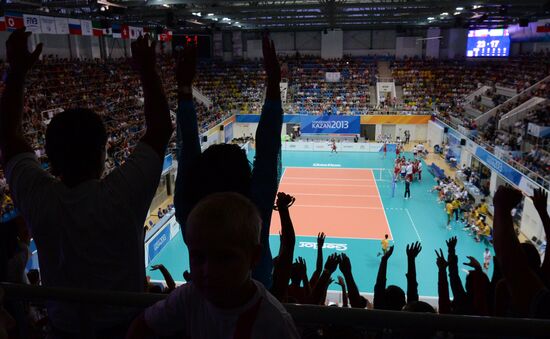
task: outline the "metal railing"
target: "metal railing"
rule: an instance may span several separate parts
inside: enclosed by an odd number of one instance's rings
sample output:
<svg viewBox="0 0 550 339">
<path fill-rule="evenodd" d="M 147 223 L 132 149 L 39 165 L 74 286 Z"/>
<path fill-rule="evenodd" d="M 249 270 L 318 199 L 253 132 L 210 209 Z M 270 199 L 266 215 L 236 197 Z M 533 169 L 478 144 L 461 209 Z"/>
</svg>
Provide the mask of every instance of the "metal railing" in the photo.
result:
<svg viewBox="0 0 550 339">
<path fill-rule="evenodd" d="M 285 304 L 284 306 L 291 315 L 299 328 L 334 326 L 345 328 L 359 328 L 371 331 L 390 329 L 396 332 L 415 332 L 419 330 L 426 332 L 444 331 L 476 337 L 511 337 L 515 336 L 524 337 L 547 337 L 550 332 L 550 320 L 488 317 L 405 312 L 343 308 L 307 305 Z M 5 289 L 6 300 L 18 300 L 37 301 L 50 300 L 95 305 L 107 305 L 123 307 L 137 307 L 144 308 L 166 298 L 166 294 L 156 294 L 87 290 L 68 288 L 37 287 L 26 285 L 0 283 L 0 288 Z"/>
</svg>

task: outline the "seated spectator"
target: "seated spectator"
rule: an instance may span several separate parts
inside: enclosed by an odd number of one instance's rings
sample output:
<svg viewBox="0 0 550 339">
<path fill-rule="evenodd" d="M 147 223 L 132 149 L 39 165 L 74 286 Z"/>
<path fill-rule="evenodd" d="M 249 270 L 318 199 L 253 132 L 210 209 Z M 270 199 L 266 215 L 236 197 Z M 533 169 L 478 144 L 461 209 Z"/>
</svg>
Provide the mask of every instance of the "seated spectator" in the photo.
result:
<svg viewBox="0 0 550 339">
<path fill-rule="evenodd" d="M 90 110 L 82 108 L 69 109 L 53 117 L 46 130 L 46 154 L 51 162 L 52 172 L 57 178 L 44 171 L 22 133 L 22 118 L 24 99 L 24 87 L 26 76 L 40 55 L 42 44 L 31 54 L 27 49 L 27 40 L 30 34 L 23 28 L 12 33 L 6 44 L 10 69 L 0 104 L 0 145 L 2 161 L 15 203 L 31 230 L 39 252 L 43 285 L 48 286 L 142 292 L 145 279 L 144 267 L 143 224 L 160 179 L 165 150 L 172 131 L 168 107 L 155 66 L 154 41 L 149 47 L 147 37 L 139 39 L 132 44 L 133 65 L 141 77 L 145 100 L 145 119 L 148 128 L 134 152 L 123 165 L 102 179 L 107 138 L 105 126 L 99 116 Z M 107 307 L 90 308 L 61 302 L 49 302 L 48 313 L 53 333 L 57 336 L 78 337 L 92 334 L 98 337 L 121 337 L 135 313 L 134 309 L 114 309 Z M 93 319 L 85 324 L 81 319 Z"/>
<path fill-rule="evenodd" d="M 237 193 L 215 193 L 202 200 L 191 212 L 187 221 L 186 238 L 189 251 L 192 281 L 177 288 L 164 300 L 148 308 L 134 322 L 129 330 L 127 338 L 150 338 L 155 335 L 170 336 L 175 335 L 193 338 L 211 338 L 215 337 L 232 338 L 299 338 L 292 319 L 280 303 L 257 281 L 251 279 L 250 272 L 261 256 L 260 241 L 261 218 L 258 210 L 250 200 Z"/>
</svg>

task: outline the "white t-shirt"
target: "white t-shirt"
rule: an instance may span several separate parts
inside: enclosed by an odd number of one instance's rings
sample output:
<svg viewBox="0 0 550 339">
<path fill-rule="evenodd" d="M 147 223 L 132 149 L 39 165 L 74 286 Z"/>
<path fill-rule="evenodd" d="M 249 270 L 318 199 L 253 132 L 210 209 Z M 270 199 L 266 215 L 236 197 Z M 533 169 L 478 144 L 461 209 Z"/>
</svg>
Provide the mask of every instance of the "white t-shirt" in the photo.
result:
<svg viewBox="0 0 550 339">
<path fill-rule="evenodd" d="M 413 174 L 413 166 L 412 164 L 408 164 L 406 168 L 406 172 L 409 176 L 409 174 Z"/>
<path fill-rule="evenodd" d="M 242 314 L 260 304 L 255 314 L 256 318 L 243 327 L 252 327 L 250 338 L 275 339 L 300 338 L 290 315 L 280 303 L 258 282 L 253 280 L 257 288 L 255 295 L 243 306 L 229 310 L 217 308 L 206 300 L 192 283 L 184 284 L 175 290 L 165 299 L 146 309 L 144 315 L 147 326 L 153 330 L 156 334 L 165 336 L 183 333 L 189 338 L 200 339 L 233 339 L 237 322 Z"/>
<path fill-rule="evenodd" d="M 163 161 L 149 145 L 141 142 L 125 163 L 100 180 L 89 180 L 71 189 L 42 169 L 34 153 L 22 153 L 10 160 L 6 168 L 6 173 L 14 201 L 30 227 L 37 246 L 43 286 L 67 287 L 121 291 L 143 292 L 145 282 L 144 239 L 143 227 L 152 199 L 158 187 Z M 70 332 L 79 329 L 79 310 L 89 313 L 94 321 L 93 326 L 97 329 L 107 328 L 123 321 L 130 320 L 135 314 L 135 310 L 49 302 L 47 306 L 50 319 L 57 328 Z"/>
<path fill-rule="evenodd" d="M 490 262 L 492 258 L 492 256 L 490 252 L 484 252 L 484 263 L 490 263 Z"/>
</svg>

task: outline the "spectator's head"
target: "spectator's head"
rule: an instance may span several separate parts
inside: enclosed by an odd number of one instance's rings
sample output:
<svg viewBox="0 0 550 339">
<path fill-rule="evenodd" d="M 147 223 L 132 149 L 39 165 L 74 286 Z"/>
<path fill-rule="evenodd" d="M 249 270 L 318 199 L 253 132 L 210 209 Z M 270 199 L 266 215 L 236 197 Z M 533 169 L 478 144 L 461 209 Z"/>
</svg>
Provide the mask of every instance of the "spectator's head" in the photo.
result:
<svg viewBox="0 0 550 339">
<path fill-rule="evenodd" d="M 260 235 L 261 219 L 255 205 L 245 197 L 233 192 L 225 192 L 210 195 L 199 202 L 191 212 L 188 218 L 185 239 L 189 250 L 191 278 L 206 299 L 219 307 L 236 307 L 242 300 L 243 296 L 252 285 L 250 272 L 260 258 Z"/>
<path fill-rule="evenodd" d="M 301 276 L 300 265 L 297 263 L 293 263 L 291 267 L 291 272 L 290 276 L 291 284 L 294 285 L 299 286 L 301 281 Z"/>
<path fill-rule="evenodd" d="M 425 302 L 421 301 L 414 301 L 407 304 L 403 307 L 403 310 L 409 312 L 432 313 L 436 313 L 433 307 L 429 304 Z"/>
<path fill-rule="evenodd" d="M 60 177 L 63 182 L 71 186 L 75 186 L 83 181 L 94 178 L 100 178 L 103 173 L 106 154 L 106 148 L 107 136 L 104 124 L 99 116 L 89 109 L 79 108 L 75 109 L 69 109 L 54 116 L 47 128 L 46 135 L 46 152 L 51 164 L 53 174 Z"/>
<path fill-rule="evenodd" d="M 388 234 L 385 234 L 385 239 L 388 239 L 389 238 Z"/>
<path fill-rule="evenodd" d="M 395 310 L 397 311 L 402 310 L 406 303 L 405 292 L 399 287 L 394 285 L 390 285 L 386 288 L 385 295 L 385 302 L 387 310 Z"/>
<path fill-rule="evenodd" d="M 36 269 L 32 269 L 27 273 L 27 277 L 28 279 L 30 284 L 34 286 L 38 286 L 40 283 L 40 274 L 38 270 Z"/>
<path fill-rule="evenodd" d="M 210 194 L 217 192 L 234 192 L 239 193 L 245 196 L 249 196 L 250 183 L 251 177 L 251 168 L 248 159 L 244 150 L 237 145 L 231 144 L 218 144 L 211 146 L 204 151 L 191 169 L 187 176 L 188 186 L 191 191 L 191 195 L 195 203 Z"/>
</svg>

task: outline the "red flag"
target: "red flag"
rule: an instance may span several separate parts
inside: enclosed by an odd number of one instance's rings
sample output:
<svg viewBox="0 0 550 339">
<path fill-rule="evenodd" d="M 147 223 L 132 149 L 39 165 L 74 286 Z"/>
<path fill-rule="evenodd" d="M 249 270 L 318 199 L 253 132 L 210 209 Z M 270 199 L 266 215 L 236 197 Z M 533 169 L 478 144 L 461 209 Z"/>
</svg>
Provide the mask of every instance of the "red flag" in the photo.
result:
<svg viewBox="0 0 550 339">
<path fill-rule="evenodd" d="M 121 38 L 124 39 L 129 39 L 130 37 L 130 33 L 129 26 L 124 24 L 121 27 Z"/>
<path fill-rule="evenodd" d="M 0 17 L 0 31 L 5 31 L 6 29 L 5 19 L 4 17 Z"/>
<path fill-rule="evenodd" d="M 20 28 L 24 27 L 24 22 L 22 14 L 8 14 L 6 13 L 5 19 L 7 31 L 13 31 Z"/>
</svg>

